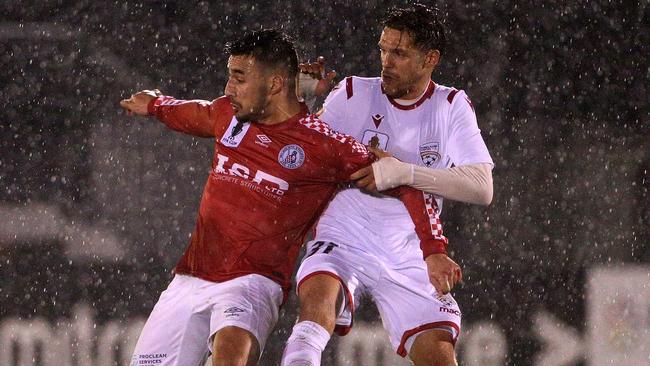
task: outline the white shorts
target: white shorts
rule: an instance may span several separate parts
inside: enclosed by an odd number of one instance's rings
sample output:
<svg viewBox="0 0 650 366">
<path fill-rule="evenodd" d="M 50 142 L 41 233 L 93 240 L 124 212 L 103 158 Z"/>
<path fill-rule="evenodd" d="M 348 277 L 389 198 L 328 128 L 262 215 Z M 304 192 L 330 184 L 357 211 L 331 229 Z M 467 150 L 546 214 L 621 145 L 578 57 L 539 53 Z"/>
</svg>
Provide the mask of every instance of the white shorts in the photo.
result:
<svg viewBox="0 0 650 366">
<path fill-rule="evenodd" d="M 261 275 L 251 274 L 220 283 L 212 282 L 185 275 L 176 275 L 168 287 L 161 295 L 150 315 L 141 333 L 133 354 L 131 366 L 153 365 L 160 366 L 202 366 L 210 353 L 212 336 L 219 330 L 227 326 L 235 326 L 251 332 L 256 338 L 260 346 L 260 354 L 264 347 L 266 339 L 278 320 L 278 310 L 283 298 L 282 290 L 279 284 Z"/>
<path fill-rule="evenodd" d="M 430 329 L 442 329 L 450 332 L 455 343 L 460 332 L 461 314 L 458 305 L 451 295 L 439 295 L 429 281 L 425 262 L 421 259 L 401 264 L 399 268 L 391 268 L 376 257 L 354 248 L 347 247 L 342 244 L 315 240 L 308 243 L 306 253 L 297 274 L 297 292 L 305 280 L 317 274 L 326 274 L 338 279 L 341 283 L 345 293 L 345 304 L 338 316 L 335 331 L 341 335 L 345 335 L 352 328 L 354 311 L 362 292 L 370 294 L 376 304 L 381 316 L 383 324 L 389 335 L 391 343 L 398 354 L 405 358 L 417 335 Z"/>
</svg>

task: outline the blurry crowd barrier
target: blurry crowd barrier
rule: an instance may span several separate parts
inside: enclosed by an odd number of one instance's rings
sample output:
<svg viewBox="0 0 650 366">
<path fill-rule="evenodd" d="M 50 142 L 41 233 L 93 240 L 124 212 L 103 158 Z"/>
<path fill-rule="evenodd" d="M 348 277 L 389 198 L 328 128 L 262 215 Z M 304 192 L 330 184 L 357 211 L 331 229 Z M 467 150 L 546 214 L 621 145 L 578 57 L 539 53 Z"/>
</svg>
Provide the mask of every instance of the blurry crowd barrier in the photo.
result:
<svg viewBox="0 0 650 366">
<path fill-rule="evenodd" d="M 16 297 L 4 297 L 2 304 L 5 314 L 0 320 L 0 366 L 98 366 L 131 365 L 131 353 L 146 317 L 116 310 L 128 281 L 123 280 L 133 268 L 116 265 L 104 265 L 101 272 L 87 265 L 75 265 L 61 252 L 61 245 L 39 243 L 32 246 L 27 245 L 10 252 L 2 251 L 2 260 L 15 263 L 12 268 L 3 267 L 2 278 L 13 282 L 2 282 L 2 292 L 12 294 Z M 589 269 L 584 286 L 584 313 L 571 315 L 583 319 L 584 328 L 578 329 L 563 322 L 557 309 L 537 307 L 529 321 L 515 325 L 521 331 L 527 332 L 536 338 L 539 348 L 530 351 L 533 366 L 587 365 L 591 366 L 618 365 L 642 366 L 648 364 L 650 353 L 650 266 L 620 264 L 615 266 L 597 266 Z M 457 348 L 461 365 L 499 366 L 508 364 L 515 345 L 509 336 L 510 328 L 498 314 L 473 314 L 471 321 L 465 321 Z M 352 332 L 344 337 L 333 337 L 324 365 L 355 366 L 409 365 L 393 351 L 379 319 L 356 322 Z M 261 365 L 275 365 L 296 313 L 285 312 L 262 358 Z M 47 275 L 56 277 L 62 283 L 50 293 L 41 294 L 22 291 L 26 286 L 47 278 L 39 276 L 39 268 L 48 268 Z M 507 312 L 531 300 L 513 297 L 502 309 Z M 107 285 L 101 283 L 108 272 L 122 277 Z M 46 253 L 49 259 L 37 258 Z M 466 313 L 472 313 L 472 308 L 465 308 Z"/>
</svg>

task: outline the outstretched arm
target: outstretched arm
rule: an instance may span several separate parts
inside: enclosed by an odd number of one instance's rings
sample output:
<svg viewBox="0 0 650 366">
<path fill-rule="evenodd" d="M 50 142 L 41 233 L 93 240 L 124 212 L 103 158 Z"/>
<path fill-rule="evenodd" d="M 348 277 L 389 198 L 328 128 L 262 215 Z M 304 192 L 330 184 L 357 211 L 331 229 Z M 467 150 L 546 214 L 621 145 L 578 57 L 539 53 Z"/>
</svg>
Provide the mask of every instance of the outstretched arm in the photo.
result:
<svg viewBox="0 0 650 366">
<path fill-rule="evenodd" d="M 169 127 L 174 130 L 200 137 L 214 137 L 214 123 L 215 119 L 211 102 L 203 100 L 178 100 L 169 96 L 164 96 L 157 90 L 144 90 L 133 94 L 130 98 L 120 101 L 120 106 L 129 113 L 141 116 L 155 116 Z"/>
</svg>

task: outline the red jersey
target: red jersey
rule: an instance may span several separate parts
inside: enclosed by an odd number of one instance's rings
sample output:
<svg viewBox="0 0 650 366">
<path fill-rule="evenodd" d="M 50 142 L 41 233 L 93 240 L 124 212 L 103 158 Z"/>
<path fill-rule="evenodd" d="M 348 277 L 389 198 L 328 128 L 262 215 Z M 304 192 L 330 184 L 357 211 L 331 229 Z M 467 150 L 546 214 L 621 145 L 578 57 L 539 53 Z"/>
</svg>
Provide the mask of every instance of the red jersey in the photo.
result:
<svg viewBox="0 0 650 366">
<path fill-rule="evenodd" d="M 349 181 L 349 176 L 357 170 L 372 163 L 374 158 L 364 146 L 349 136 L 335 132 L 315 116 L 308 116 L 306 106 L 299 113 L 279 124 L 241 123 L 236 119 L 228 98 L 223 96 L 211 102 L 198 100 L 185 101 L 166 96 L 155 98 L 149 105 L 149 112 L 172 129 L 196 136 L 216 138 L 212 166 L 203 192 L 196 224 L 187 249 L 175 268 L 175 273 L 192 275 L 210 281 L 219 282 L 254 273 L 265 276 L 279 283 L 286 294 L 291 284 L 291 276 L 301 246 L 307 233 L 335 193 L 339 183 Z M 390 194 L 400 197 L 413 217 L 423 247 L 430 252 L 444 252 L 445 244 L 434 240 L 421 191 L 401 186 Z"/>
</svg>

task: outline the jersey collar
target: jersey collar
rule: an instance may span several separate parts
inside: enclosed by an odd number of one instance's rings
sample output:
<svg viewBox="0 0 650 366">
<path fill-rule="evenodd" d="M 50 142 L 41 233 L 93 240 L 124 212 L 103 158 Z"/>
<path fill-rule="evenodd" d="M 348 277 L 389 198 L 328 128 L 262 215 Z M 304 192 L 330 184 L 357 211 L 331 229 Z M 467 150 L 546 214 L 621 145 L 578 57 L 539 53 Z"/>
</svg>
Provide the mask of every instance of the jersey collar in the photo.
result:
<svg viewBox="0 0 650 366">
<path fill-rule="evenodd" d="M 399 109 L 404 110 L 411 110 L 416 108 L 422 104 L 433 95 L 435 88 L 435 84 L 431 79 L 427 88 L 424 94 L 420 98 L 417 102 L 409 105 L 403 105 L 399 104 L 396 100 L 391 97 L 387 95 L 386 96 L 392 105 Z M 385 92 L 382 83 L 382 93 L 385 94 Z"/>
</svg>

